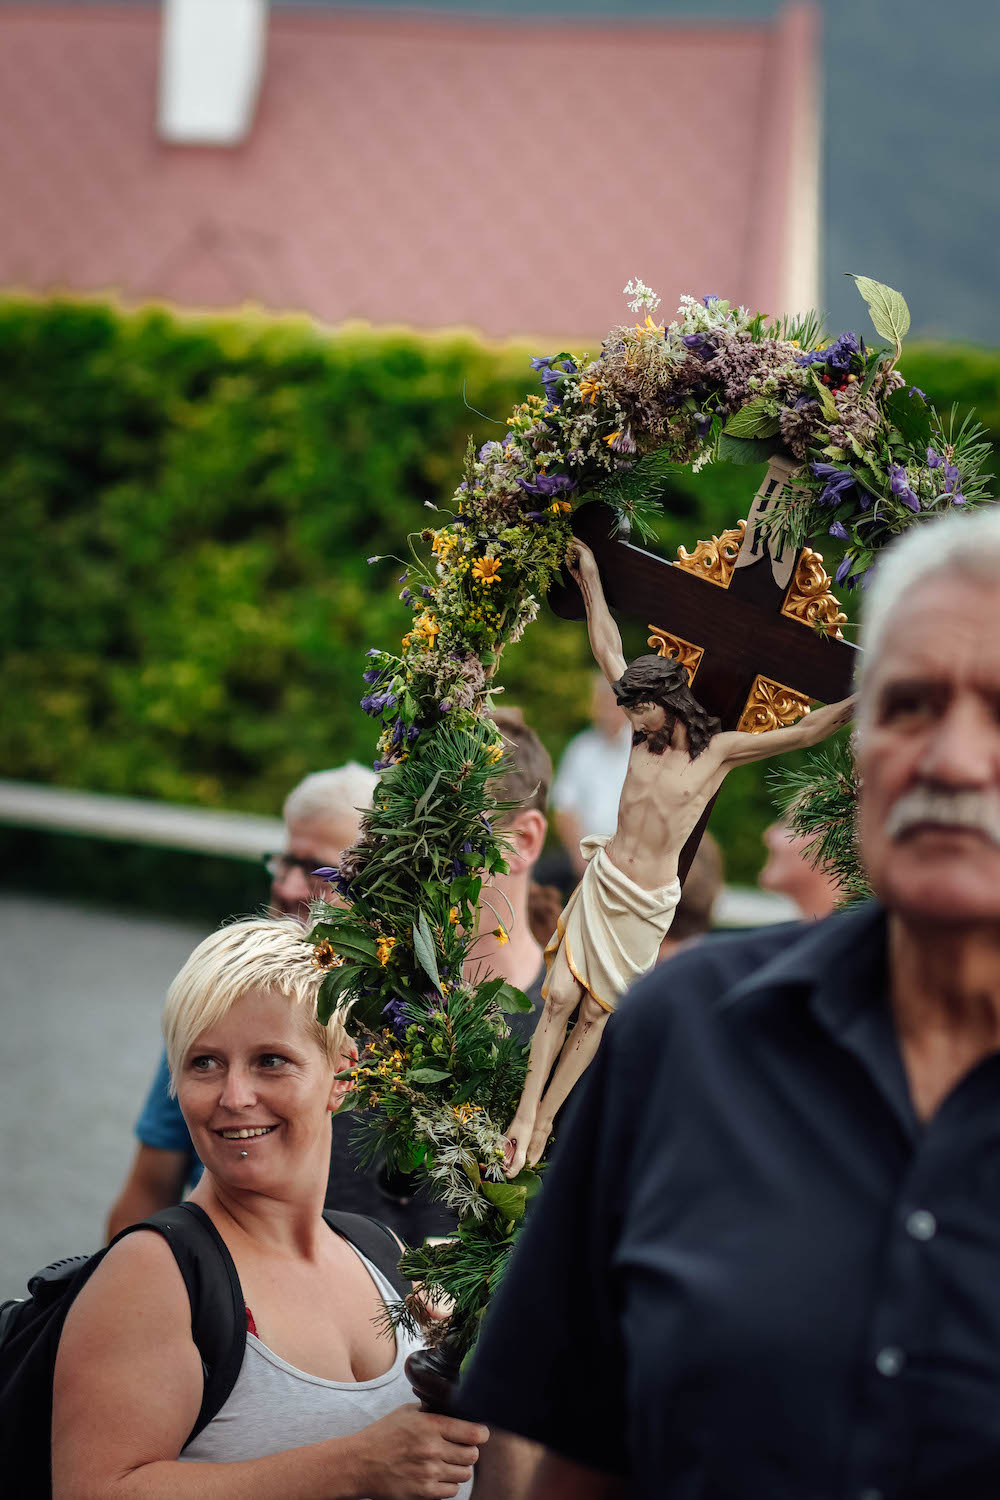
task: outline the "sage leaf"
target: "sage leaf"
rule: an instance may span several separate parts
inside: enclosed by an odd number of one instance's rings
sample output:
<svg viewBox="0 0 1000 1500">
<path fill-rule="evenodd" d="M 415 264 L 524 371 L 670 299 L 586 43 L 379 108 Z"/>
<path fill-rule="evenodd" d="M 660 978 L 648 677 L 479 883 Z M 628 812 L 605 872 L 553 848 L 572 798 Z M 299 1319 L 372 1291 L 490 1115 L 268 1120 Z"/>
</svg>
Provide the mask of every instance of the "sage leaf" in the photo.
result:
<svg viewBox="0 0 1000 1500">
<path fill-rule="evenodd" d="M 435 946 L 426 915 L 421 909 L 412 929 L 415 956 L 437 990 L 443 995 L 437 964 Z"/>
<path fill-rule="evenodd" d="M 444 1081 L 452 1077 L 449 1072 L 427 1067 L 421 1067 L 410 1071 L 407 1075 L 407 1081 L 417 1083 L 426 1084 Z"/>
</svg>

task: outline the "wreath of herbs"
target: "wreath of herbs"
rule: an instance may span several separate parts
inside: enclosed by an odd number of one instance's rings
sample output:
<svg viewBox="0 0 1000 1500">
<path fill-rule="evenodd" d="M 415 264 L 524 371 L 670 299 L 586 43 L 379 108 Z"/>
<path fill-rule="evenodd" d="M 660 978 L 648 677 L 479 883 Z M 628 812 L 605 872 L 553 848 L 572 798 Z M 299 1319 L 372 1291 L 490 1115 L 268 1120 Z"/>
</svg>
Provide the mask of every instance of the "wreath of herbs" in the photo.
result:
<svg viewBox="0 0 1000 1500">
<path fill-rule="evenodd" d="M 853 332 L 823 341 L 816 315 L 771 321 L 714 295 L 684 298 L 673 323 L 655 322 L 659 298 L 638 279 L 624 289 L 637 322 L 614 328 L 593 361 L 563 352 L 531 360 L 543 388 L 513 409 L 504 438 L 468 450 L 463 481 L 439 523 L 411 537 L 400 597 L 413 614 L 398 651 L 369 650 L 362 708 L 380 724 L 376 769 L 383 772 L 358 843 L 328 875 L 346 905 L 316 904 L 310 937 L 323 978 L 320 1019 L 343 1007 L 361 1049 L 350 1104 L 364 1114 L 370 1150 L 382 1149 L 390 1168 L 415 1173 L 458 1218 L 458 1234 L 446 1243 L 411 1248 L 402 1260 L 403 1272 L 453 1303 L 452 1315 L 428 1331 L 463 1354 L 469 1350 L 541 1174 L 528 1168 L 510 1182 L 503 1173 L 503 1129 L 515 1110 L 526 1072 L 526 1051 L 509 1033 L 504 1014 L 531 1008 L 523 995 L 504 981 L 476 975 L 477 920 L 505 942 L 510 917 L 484 883 L 507 868 L 497 779 L 505 768 L 503 740 L 489 713 L 503 647 L 518 640 L 560 569 L 570 537 L 570 513 L 583 499 L 602 498 L 642 532 L 672 468 L 722 461 L 753 465 L 781 453 L 801 466 L 769 525 L 796 545 L 824 530 L 846 546 L 835 577 L 849 589 L 866 580 L 882 547 L 897 533 L 933 514 L 986 500 L 988 446 L 978 425 L 942 418 L 896 368 L 910 315 L 900 294 L 863 276 L 854 278 L 884 345 L 869 349 Z M 853 781 L 846 750 L 834 750 L 785 785 L 794 823 L 817 836 L 820 857 L 845 870 L 852 893 L 862 881 L 853 861 Z M 416 1310 L 404 1302 L 389 1311 L 393 1323 L 414 1324 Z"/>
</svg>

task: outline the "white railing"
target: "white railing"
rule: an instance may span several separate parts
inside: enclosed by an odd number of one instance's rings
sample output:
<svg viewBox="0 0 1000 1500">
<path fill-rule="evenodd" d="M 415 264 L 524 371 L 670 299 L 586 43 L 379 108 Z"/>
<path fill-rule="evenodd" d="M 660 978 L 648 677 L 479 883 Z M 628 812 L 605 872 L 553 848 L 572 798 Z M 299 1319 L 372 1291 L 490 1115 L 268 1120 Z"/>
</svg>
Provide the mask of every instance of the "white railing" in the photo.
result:
<svg viewBox="0 0 1000 1500">
<path fill-rule="evenodd" d="M 254 860 L 265 852 L 281 849 L 284 835 L 282 820 L 254 814 L 214 810 L 0 779 L 0 825 L 14 825 Z M 716 904 L 715 925 L 723 927 L 746 927 L 773 924 L 797 919 L 797 908 L 784 897 L 752 887 L 726 885 Z"/>
<path fill-rule="evenodd" d="M 70 833 L 248 859 L 259 859 L 263 853 L 281 848 L 284 835 L 282 820 L 248 813 L 223 811 L 12 781 L 0 781 L 0 824 L 23 826 L 46 831 Z"/>
</svg>

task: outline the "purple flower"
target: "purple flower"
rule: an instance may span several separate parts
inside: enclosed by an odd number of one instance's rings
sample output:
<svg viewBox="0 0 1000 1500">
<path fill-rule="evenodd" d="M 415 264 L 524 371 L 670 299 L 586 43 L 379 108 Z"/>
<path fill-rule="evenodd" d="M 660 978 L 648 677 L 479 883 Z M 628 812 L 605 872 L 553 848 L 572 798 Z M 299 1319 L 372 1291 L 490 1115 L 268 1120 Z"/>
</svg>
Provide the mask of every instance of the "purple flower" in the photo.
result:
<svg viewBox="0 0 1000 1500">
<path fill-rule="evenodd" d="M 849 556 L 845 556 L 838 567 L 835 576 L 835 580 L 838 584 L 844 582 L 853 564 L 853 559 Z"/>
<path fill-rule="evenodd" d="M 517 477 L 517 483 L 526 494 L 552 498 L 564 493 L 571 492 L 576 486 L 576 481 L 569 476 L 562 474 L 549 475 L 544 473 L 536 476 L 533 481 L 526 480 L 522 477 Z"/>
<path fill-rule="evenodd" d="M 626 425 L 617 433 L 609 445 L 610 451 L 632 455 L 637 452 L 637 446 L 630 430 Z"/>
<path fill-rule="evenodd" d="M 544 513 L 536 510 L 525 513 L 525 519 L 532 520 L 537 520 L 541 519 Z"/>
<path fill-rule="evenodd" d="M 890 488 L 892 493 L 906 506 L 915 513 L 920 511 L 920 502 L 908 484 L 905 468 L 901 465 L 893 464 L 890 473 Z"/>
<path fill-rule="evenodd" d="M 961 478 L 959 469 L 953 463 L 945 462 L 944 467 L 944 474 L 946 481 L 945 494 L 949 494 L 960 487 L 960 482 Z"/>
<path fill-rule="evenodd" d="M 711 414 L 700 411 L 695 413 L 694 418 L 697 434 L 699 439 L 703 439 L 708 433 L 712 424 L 712 418 Z"/>
<path fill-rule="evenodd" d="M 815 461 L 810 464 L 810 470 L 816 477 L 825 480 L 824 485 L 817 498 L 818 503 L 833 508 L 850 497 L 850 493 L 856 486 L 855 476 L 851 470 L 839 468 L 833 464 Z"/>
<path fill-rule="evenodd" d="M 377 563 L 380 559 L 380 555 L 372 555 L 367 558 L 367 563 L 370 565 Z"/>
<path fill-rule="evenodd" d="M 405 583 L 408 577 L 408 570 L 404 570 L 404 573 L 398 577 L 397 582 Z"/>
<path fill-rule="evenodd" d="M 368 658 L 377 658 L 382 656 L 383 654 L 381 650 L 376 648 L 371 648 L 365 653 Z"/>
<path fill-rule="evenodd" d="M 445 699 L 439 702 L 439 711 L 446 714 L 446 713 L 450 712 L 453 706 L 450 700 Z"/>
<path fill-rule="evenodd" d="M 384 1006 L 381 1013 L 386 1019 L 390 1027 L 398 1039 L 402 1039 L 405 1035 L 409 1023 L 406 1018 L 404 1002 L 398 999 L 392 999 Z"/>
<path fill-rule="evenodd" d="M 832 523 L 828 529 L 829 535 L 841 540 L 849 540 L 848 533 L 841 521 L 837 520 Z"/>
<path fill-rule="evenodd" d="M 848 332 L 843 334 L 833 343 L 822 349 L 808 351 L 796 357 L 796 363 L 801 367 L 824 365 L 833 372 L 843 375 L 849 373 L 853 360 L 861 355 L 861 345 L 856 335 Z"/>
<path fill-rule="evenodd" d="M 714 337 L 711 333 L 699 332 L 682 336 L 682 342 L 694 355 L 706 362 L 714 358 L 718 351 Z"/>
<path fill-rule="evenodd" d="M 409 605 L 411 604 L 413 597 L 411 590 L 407 587 L 406 587 L 399 593 L 399 598 L 404 604 Z"/>
<path fill-rule="evenodd" d="M 369 685 L 373 685 L 378 682 L 382 675 L 382 670 L 379 668 L 372 668 L 365 671 L 362 675 L 362 680 Z"/>
<path fill-rule="evenodd" d="M 433 596 L 433 592 L 431 588 L 426 585 L 420 585 L 420 594 L 426 599 L 431 599 Z"/>
<path fill-rule="evenodd" d="M 943 460 L 941 456 L 932 446 L 928 446 L 926 452 L 927 464 L 929 468 L 934 469 L 940 466 Z"/>
<path fill-rule="evenodd" d="M 312 871 L 312 876 L 329 881 L 336 877 L 338 871 L 336 867 L 322 867 Z"/>
<path fill-rule="evenodd" d="M 396 707 L 397 700 L 395 695 L 389 692 L 383 694 L 367 695 L 360 700 L 360 706 L 365 713 L 373 717 L 380 716 Z"/>
<path fill-rule="evenodd" d="M 716 294 L 705 294 L 700 299 L 706 308 L 713 302 L 719 300 L 718 295 Z"/>
<path fill-rule="evenodd" d="M 925 402 L 925 404 L 929 402 L 925 392 L 914 385 L 909 388 L 908 394 L 911 398 L 915 395 Z"/>
<path fill-rule="evenodd" d="M 412 743 L 420 734 L 420 730 L 416 725 L 412 725 L 407 729 L 406 736 L 407 740 Z"/>
<path fill-rule="evenodd" d="M 575 373 L 576 362 L 569 357 L 558 365 L 553 364 L 556 356 L 531 357 L 530 364 L 531 368 L 539 372 L 546 399 L 551 408 L 560 405 L 559 381 L 567 374 Z"/>
</svg>

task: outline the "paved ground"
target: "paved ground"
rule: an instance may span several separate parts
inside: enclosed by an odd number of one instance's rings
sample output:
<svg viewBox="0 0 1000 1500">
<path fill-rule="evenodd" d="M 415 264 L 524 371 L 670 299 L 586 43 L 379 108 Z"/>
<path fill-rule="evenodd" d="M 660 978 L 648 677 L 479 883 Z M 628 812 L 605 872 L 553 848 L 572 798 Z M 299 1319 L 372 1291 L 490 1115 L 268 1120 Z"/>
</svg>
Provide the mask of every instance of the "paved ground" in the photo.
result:
<svg viewBox="0 0 1000 1500">
<path fill-rule="evenodd" d="M 0 898 L 0 1275 L 0 1298 L 22 1295 L 27 1275 L 50 1260 L 95 1249 L 102 1243 L 104 1216 L 122 1180 L 133 1149 L 132 1127 L 158 1056 L 159 1014 L 166 986 L 203 933 L 191 926 L 24 897 Z"/>
</svg>

